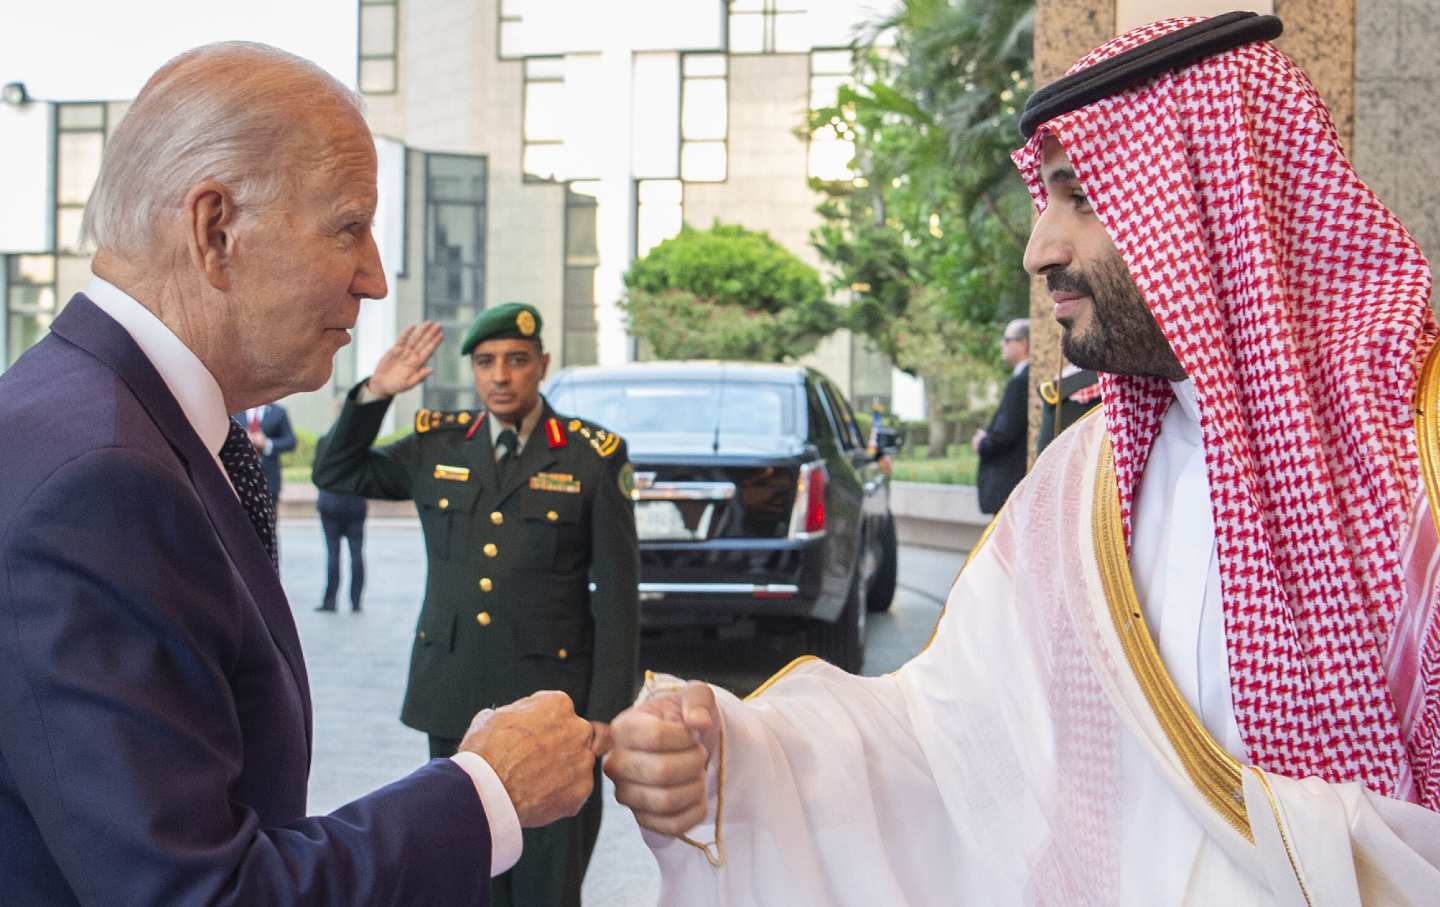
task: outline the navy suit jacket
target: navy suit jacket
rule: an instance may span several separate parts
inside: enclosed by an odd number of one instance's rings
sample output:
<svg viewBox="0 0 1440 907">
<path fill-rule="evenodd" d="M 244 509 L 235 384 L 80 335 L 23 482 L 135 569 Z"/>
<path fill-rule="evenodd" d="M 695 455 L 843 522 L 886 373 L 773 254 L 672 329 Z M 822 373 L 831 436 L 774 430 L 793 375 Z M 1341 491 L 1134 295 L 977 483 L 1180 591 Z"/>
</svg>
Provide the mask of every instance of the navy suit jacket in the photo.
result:
<svg viewBox="0 0 1440 907">
<path fill-rule="evenodd" d="M 287 599 L 242 506 L 151 363 L 118 324 L 81 294 L 57 318 L 50 333 L 0 378 L 0 657 L 0 901 L 6 904 L 249 905 L 488 904 L 490 844 L 485 813 L 468 775 L 450 760 L 439 760 L 324 817 L 305 817 L 312 711 L 303 659 Z"/>
<path fill-rule="evenodd" d="M 1007 381 L 1002 397 L 978 449 L 977 490 L 980 511 L 989 514 L 997 513 L 1013 490 L 1025 476 L 1027 462 L 1028 422 L 1028 364 Z"/>
<path fill-rule="evenodd" d="M 271 452 L 259 454 L 262 469 L 272 498 L 278 498 L 282 484 L 282 472 L 280 462 L 280 455 L 294 450 L 297 445 L 297 439 L 294 433 L 286 410 L 280 404 L 269 404 L 264 406 L 260 421 L 260 430 L 271 442 Z M 232 417 L 248 428 L 245 413 L 241 412 Z"/>
</svg>

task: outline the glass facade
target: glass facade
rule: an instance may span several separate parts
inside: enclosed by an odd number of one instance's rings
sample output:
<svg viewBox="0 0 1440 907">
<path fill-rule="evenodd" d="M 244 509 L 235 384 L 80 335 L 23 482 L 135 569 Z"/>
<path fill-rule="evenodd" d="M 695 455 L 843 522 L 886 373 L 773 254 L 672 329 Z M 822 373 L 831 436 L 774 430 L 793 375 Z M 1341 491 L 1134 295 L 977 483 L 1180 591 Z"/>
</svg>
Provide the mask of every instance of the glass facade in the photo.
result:
<svg viewBox="0 0 1440 907">
<path fill-rule="evenodd" d="M 595 364 L 598 360 L 598 327 L 596 317 L 595 273 L 600 262 L 597 232 L 599 205 L 597 197 L 599 185 L 592 181 L 578 181 L 568 184 L 566 193 L 563 343 L 562 360 L 567 366 Z"/>
<path fill-rule="evenodd" d="M 727 177 L 728 95 L 728 58 L 723 54 L 683 54 L 682 58 L 680 175 L 683 180 L 695 182 L 723 182 Z"/>
<path fill-rule="evenodd" d="M 398 90 L 398 51 L 399 33 L 398 0 L 360 0 L 358 29 L 358 72 L 357 83 L 361 92 L 367 94 L 392 94 Z"/>
<path fill-rule="evenodd" d="M 459 354 L 459 344 L 468 325 L 484 306 L 486 209 L 488 170 L 485 156 L 425 154 L 425 266 L 423 318 L 437 322 L 445 330 L 445 340 L 432 359 L 433 373 L 423 385 L 424 406 L 439 409 L 474 408 L 478 402 L 467 359 Z"/>
<path fill-rule="evenodd" d="M 62 254 L 81 254 L 80 235 L 84 209 L 98 176 L 105 145 L 107 125 L 106 105 L 102 103 L 64 103 L 55 105 L 55 154 L 56 250 Z"/>
<path fill-rule="evenodd" d="M 6 315 L 4 332 L 5 352 L 4 366 L 8 367 L 26 350 L 45 335 L 59 308 L 56 280 L 56 259 L 52 254 L 7 256 L 6 261 L 5 287 Z"/>
</svg>

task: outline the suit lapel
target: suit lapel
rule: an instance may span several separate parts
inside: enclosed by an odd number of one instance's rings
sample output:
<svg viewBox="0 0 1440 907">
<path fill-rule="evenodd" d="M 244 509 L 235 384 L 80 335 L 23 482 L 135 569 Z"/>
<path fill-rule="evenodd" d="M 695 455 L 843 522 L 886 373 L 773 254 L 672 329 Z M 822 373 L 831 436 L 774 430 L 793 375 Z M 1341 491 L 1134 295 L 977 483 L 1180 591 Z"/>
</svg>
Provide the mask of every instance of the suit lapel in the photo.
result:
<svg viewBox="0 0 1440 907">
<path fill-rule="evenodd" d="M 311 705 L 302 652 L 287 597 L 276 572 L 243 507 L 211 453 L 204 446 L 158 372 L 124 329 L 81 294 L 75 296 L 51 325 L 55 333 L 105 363 L 124 381 L 183 463 L 216 532 L 230 556 L 238 574 L 262 614 L 274 642 L 288 664 L 303 700 L 308 747 L 311 730 Z"/>
</svg>

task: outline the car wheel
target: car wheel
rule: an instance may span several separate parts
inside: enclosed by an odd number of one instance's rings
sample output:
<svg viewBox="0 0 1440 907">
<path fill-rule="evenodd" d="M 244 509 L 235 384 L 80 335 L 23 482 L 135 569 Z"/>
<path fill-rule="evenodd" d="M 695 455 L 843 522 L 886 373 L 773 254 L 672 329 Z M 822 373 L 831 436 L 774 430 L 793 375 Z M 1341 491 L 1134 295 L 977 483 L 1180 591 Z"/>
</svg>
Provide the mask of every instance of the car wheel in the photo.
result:
<svg viewBox="0 0 1440 907">
<path fill-rule="evenodd" d="M 812 647 L 818 656 L 850 673 L 859 673 L 863 665 L 867 609 L 862 600 L 860 571 L 856 568 L 844 607 L 838 618 L 833 622 L 816 621 L 811 632 Z"/>
<path fill-rule="evenodd" d="M 880 547 L 878 567 L 872 576 L 865 597 L 865 605 L 869 612 L 887 612 L 892 604 L 896 588 L 898 559 L 898 545 L 894 519 L 891 515 L 884 520 L 875 540 Z"/>
</svg>

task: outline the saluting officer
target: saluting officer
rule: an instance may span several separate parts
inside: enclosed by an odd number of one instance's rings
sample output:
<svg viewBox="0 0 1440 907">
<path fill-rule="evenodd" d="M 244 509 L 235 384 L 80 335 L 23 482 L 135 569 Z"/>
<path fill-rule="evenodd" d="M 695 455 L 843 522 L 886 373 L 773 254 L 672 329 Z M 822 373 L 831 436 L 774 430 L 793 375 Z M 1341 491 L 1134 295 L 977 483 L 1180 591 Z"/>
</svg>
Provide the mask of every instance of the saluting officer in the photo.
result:
<svg viewBox="0 0 1440 907">
<path fill-rule="evenodd" d="M 570 695 L 579 715 L 607 722 L 634 699 L 638 668 L 638 546 L 631 498 L 632 476 L 623 439 L 595 424 L 555 413 L 538 390 L 550 362 L 542 346 L 540 314 L 530 305 L 512 303 L 485 310 L 473 321 L 460 346 L 470 358 L 483 411 L 418 411 L 414 433 L 388 446 L 371 448 L 392 396 L 417 385 L 433 371 L 426 364 L 442 340 L 441 328 L 430 322 L 407 327 L 367 380 L 350 392 L 336 424 L 318 446 L 313 479 L 320 488 L 381 499 L 414 499 L 426 540 L 428 573 L 400 720 L 429 735 L 432 758 L 452 755 L 477 709 L 503 704 L 542 689 L 558 689 Z M 596 792 L 577 816 L 540 829 L 525 829 L 521 860 L 491 885 L 493 905 L 579 905 L 581 881 L 599 829 L 602 807 L 597 763 Z"/>
</svg>

